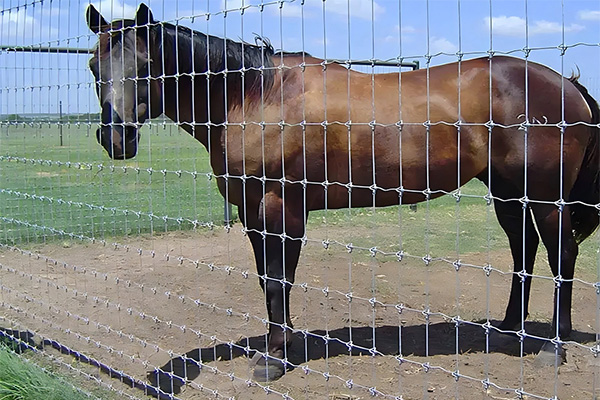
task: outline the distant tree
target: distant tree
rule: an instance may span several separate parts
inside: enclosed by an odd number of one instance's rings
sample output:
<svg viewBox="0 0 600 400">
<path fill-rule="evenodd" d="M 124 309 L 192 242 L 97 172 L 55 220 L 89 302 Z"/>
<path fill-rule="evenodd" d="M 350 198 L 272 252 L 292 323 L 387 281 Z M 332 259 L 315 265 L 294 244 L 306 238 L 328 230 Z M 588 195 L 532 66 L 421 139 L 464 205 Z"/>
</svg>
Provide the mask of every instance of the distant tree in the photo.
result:
<svg viewBox="0 0 600 400">
<path fill-rule="evenodd" d="M 71 114 L 67 116 L 67 120 L 70 122 L 96 122 L 100 121 L 100 114 L 98 113 L 84 113 L 82 114 Z"/>
<path fill-rule="evenodd" d="M 23 119 L 17 114 L 10 114 L 6 117 L 6 121 L 11 122 L 21 121 Z"/>
</svg>

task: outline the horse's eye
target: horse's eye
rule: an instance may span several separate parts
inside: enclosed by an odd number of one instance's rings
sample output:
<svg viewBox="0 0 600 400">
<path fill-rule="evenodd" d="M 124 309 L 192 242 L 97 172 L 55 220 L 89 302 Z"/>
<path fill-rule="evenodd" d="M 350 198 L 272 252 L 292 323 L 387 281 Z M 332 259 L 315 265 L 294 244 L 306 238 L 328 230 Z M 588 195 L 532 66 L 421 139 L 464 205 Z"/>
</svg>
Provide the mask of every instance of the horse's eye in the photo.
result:
<svg viewBox="0 0 600 400">
<path fill-rule="evenodd" d="M 116 46 L 115 45 L 120 43 L 122 35 L 121 36 L 120 32 L 116 32 L 115 34 L 111 36 L 111 38 L 110 42 L 112 46 Z"/>
</svg>

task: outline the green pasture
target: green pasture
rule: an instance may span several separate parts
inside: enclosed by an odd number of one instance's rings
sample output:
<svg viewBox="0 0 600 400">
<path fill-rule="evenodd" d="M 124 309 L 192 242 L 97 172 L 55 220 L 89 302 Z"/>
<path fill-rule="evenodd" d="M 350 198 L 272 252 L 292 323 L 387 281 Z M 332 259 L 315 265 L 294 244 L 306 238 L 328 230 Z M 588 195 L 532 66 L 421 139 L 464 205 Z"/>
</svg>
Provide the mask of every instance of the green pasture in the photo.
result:
<svg viewBox="0 0 600 400">
<path fill-rule="evenodd" d="M 140 150 L 137 157 L 128 161 L 111 161 L 95 139 L 96 124 L 65 124 L 62 128 L 63 146 L 60 145 L 60 127 L 54 124 L 0 124 L 0 242 L 8 244 L 33 245 L 49 241 L 69 242 L 90 239 L 127 241 L 122 237 L 155 234 L 176 230 L 208 229 L 224 224 L 224 203 L 210 174 L 207 152 L 200 143 L 172 125 L 159 123 L 142 128 Z M 307 235 L 313 241 L 329 240 L 340 247 L 351 243 L 357 252 L 369 255 L 372 248 L 391 254 L 401 251 L 409 255 L 453 258 L 472 253 L 485 253 L 496 250 L 509 252 L 507 239 L 498 224 L 493 209 L 483 197 L 488 189 L 476 179 L 461 188 L 460 202 L 452 195 L 419 204 L 416 210 L 404 206 L 311 212 Z M 580 264 L 596 269 L 598 241 L 595 236 L 582 245 Z M 237 217 L 235 207 L 232 216 Z"/>
<path fill-rule="evenodd" d="M 41 398 L 51 400 L 76 400 L 88 398 L 85 394 L 76 390 L 73 386 L 46 372 L 37 366 L 26 361 L 6 348 L 0 342 L 0 398 L 8 400 L 36 400 Z"/>
<path fill-rule="evenodd" d="M 8 243 L 46 240 L 58 237 L 65 239 L 82 237 L 98 239 L 193 228 L 195 220 L 202 224 L 223 222 L 223 201 L 207 174 L 209 170 L 208 159 L 202 146 L 186 134 L 169 125 L 158 125 L 143 129 L 140 153 L 133 161 L 114 162 L 107 157 L 95 138 L 96 125 L 66 125 L 62 128 L 63 146 L 60 145 L 60 127 L 48 124 L 30 126 L 16 125 L 2 126 L 0 134 L 0 216 L 4 221 L 0 229 L 0 238 Z"/>
<path fill-rule="evenodd" d="M 0 400 L 73 400 L 96 399 L 117 399 L 118 397 L 115 393 L 92 384 L 81 376 L 75 374 L 65 375 L 65 371 L 42 356 L 31 352 L 21 353 L 16 345 L 0 340 Z"/>
</svg>

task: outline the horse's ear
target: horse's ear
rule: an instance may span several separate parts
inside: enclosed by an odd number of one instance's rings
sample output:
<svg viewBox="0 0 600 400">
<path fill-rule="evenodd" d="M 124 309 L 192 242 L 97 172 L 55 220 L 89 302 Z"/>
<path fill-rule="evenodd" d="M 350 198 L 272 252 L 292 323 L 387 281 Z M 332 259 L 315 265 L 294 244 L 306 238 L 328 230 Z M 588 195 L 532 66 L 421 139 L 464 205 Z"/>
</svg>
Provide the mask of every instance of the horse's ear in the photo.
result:
<svg viewBox="0 0 600 400">
<path fill-rule="evenodd" d="M 87 9 L 86 14 L 86 18 L 88 26 L 90 30 L 97 34 L 107 27 L 109 25 L 106 21 L 102 16 L 92 4 L 90 4 Z"/>
<path fill-rule="evenodd" d="M 138 27 L 143 27 L 155 23 L 153 16 L 151 11 L 145 3 L 141 3 L 138 8 L 135 18 L 135 25 Z"/>
</svg>

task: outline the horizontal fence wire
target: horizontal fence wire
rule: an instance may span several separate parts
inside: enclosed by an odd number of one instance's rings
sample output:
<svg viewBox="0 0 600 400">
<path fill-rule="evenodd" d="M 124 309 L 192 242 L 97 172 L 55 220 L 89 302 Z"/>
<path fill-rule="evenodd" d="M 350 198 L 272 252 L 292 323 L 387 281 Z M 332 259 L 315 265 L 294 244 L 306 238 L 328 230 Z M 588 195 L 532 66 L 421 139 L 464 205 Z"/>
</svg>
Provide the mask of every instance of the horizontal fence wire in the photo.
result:
<svg viewBox="0 0 600 400">
<path fill-rule="evenodd" d="M 295 0 L 151 3 L 152 18 L 144 5 L 93 4 L 107 21 L 99 21 L 85 2 L 29 1 L 3 4 L 0 25 L 0 340 L 27 352 L 38 353 L 120 398 L 296 398 L 521 398 L 554 399 L 580 394 L 592 398 L 599 393 L 600 276 L 599 237 L 595 232 L 580 245 L 576 276 L 569 273 L 572 251 L 570 215 L 582 211 L 591 222 L 600 212 L 600 197 L 568 194 L 586 161 L 572 168 L 570 156 L 597 162 L 590 136 L 574 132 L 600 132 L 593 102 L 600 94 L 595 60 L 600 56 L 600 37 L 590 29 L 600 12 L 585 2 L 540 5 L 532 1 L 469 3 L 462 2 L 300 1 Z M 552 294 L 573 296 L 573 332 L 565 336 L 563 302 L 552 304 Z M 511 289 L 511 303 L 532 300 L 530 308 L 520 305 L 514 327 L 500 325 Z M 504 175 L 497 166 L 512 162 L 512 184 L 500 187 Z M 573 95 L 570 73 L 592 97 Z M 505 56 L 524 62 L 524 73 L 512 71 Z M 585 192 L 598 191 L 598 178 L 587 176 Z M 136 158 L 127 152 L 130 132 L 135 134 Z M 535 255 L 539 242 L 547 248 L 549 259 Z M 499 152 L 508 136 L 515 138 L 502 157 Z M 552 217 L 554 236 L 543 233 Z M 302 251 L 295 272 L 295 248 Z M 501 84 L 517 76 L 506 91 Z M 453 64 L 440 79 L 445 63 Z M 463 155 L 480 152 L 478 160 Z M 574 111 L 570 104 L 587 105 Z"/>
</svg>

